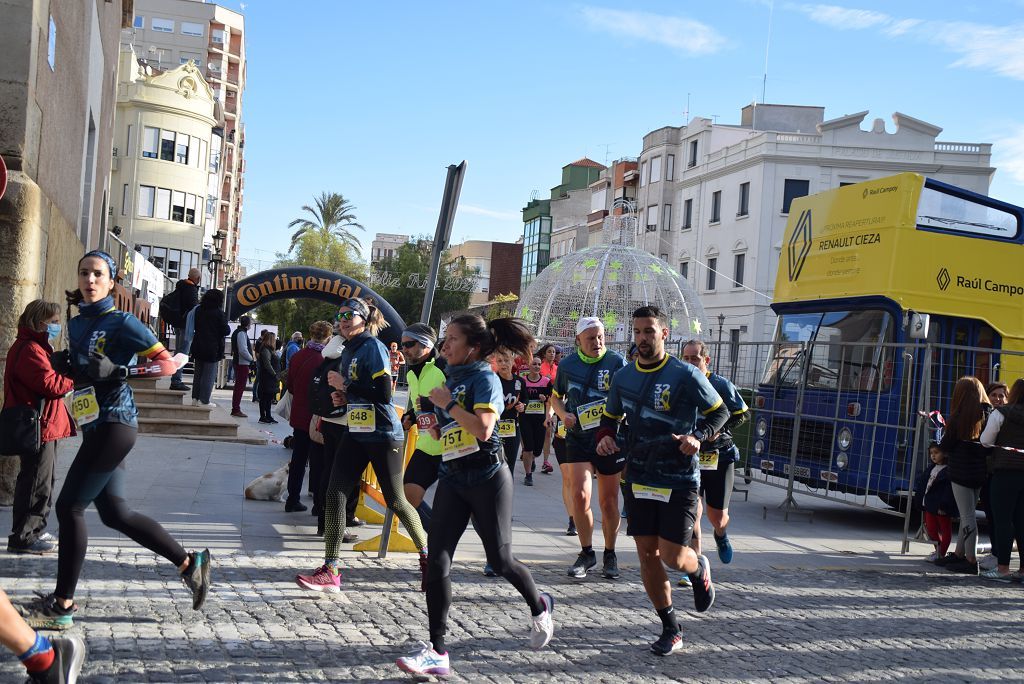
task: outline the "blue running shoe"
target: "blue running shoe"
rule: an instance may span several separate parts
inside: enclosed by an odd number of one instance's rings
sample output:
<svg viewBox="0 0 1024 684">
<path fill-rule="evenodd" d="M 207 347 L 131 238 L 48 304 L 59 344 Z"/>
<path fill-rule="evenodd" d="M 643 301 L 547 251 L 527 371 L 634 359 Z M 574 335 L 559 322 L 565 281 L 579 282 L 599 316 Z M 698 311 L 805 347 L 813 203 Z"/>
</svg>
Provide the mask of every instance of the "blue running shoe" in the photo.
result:
<svg viewBox="0 0 1024 684">
<path fill-rule="evenodd" d="M 717 546 L 718 553 L 720 560 L 723 564 L 730 564 L 733 557 L 733 549 L 727 533 L 720 537 L 716 534 L 713 535 Z"/>
</svg>

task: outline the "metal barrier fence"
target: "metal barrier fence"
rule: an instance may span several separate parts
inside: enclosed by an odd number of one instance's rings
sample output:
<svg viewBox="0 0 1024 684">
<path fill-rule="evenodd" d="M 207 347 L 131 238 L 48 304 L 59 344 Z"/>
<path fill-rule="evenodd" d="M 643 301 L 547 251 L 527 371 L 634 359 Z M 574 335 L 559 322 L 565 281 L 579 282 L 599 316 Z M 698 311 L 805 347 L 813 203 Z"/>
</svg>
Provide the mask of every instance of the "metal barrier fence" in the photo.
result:
<svg viewBox="0 0 1024 684">
<path fill-rule="evenodd" d="M 935 408 L 948 416 L 954 384 L 963 375 L 975 375 L 985 384 L 997 379 L 1000 368 L 1024 369 L 1024 353 L 928 343 L 839 343 L 795 341 L 791 342 L 707 343 L 714 370 L 737 385 L 752 410 L 752 419 L 733 435 L 742 455 L 738 476 L 787 491 L 781 507 L 787 514 L 797 508 L 795 493 L 878 511 L 904 519 L 903 551 L 908 551 L 915 479 L 928 463 L 928 444 L 936 436 L 924 414 Z M 1016 377 L 1002 379 L 1011 385 Z"/>
</svg>

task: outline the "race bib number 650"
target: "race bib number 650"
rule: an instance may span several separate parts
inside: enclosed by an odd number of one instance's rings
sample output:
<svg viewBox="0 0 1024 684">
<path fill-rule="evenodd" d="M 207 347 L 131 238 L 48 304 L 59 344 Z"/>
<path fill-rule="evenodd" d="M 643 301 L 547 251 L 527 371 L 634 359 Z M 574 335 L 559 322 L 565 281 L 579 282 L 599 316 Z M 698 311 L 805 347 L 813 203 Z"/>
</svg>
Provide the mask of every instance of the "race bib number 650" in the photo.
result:
<svg viewBox="0 0 1024 684">
<path fill-rule="evenodd" d="M 76 390 L 73 395 L 71 404 L 72 408 L 72 414 L 77 424 L 81 426 L 91 423 L 98 419 L 100 410 L 96 393 L 95 388 L 90 386 L 82 389 Z"/>
</svg>

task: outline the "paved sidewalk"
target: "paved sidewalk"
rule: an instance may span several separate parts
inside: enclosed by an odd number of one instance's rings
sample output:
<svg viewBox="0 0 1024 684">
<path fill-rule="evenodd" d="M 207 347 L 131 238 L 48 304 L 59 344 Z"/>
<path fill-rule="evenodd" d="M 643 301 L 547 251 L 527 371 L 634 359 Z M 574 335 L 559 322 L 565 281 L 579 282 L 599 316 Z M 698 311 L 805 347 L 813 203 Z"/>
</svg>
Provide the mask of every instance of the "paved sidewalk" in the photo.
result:
<svg viewBox="0 0 1024 684">
<path fill-rule="evenodd" d="M 533 489 L 517 484 L 513 543 L 517 556 L 529 564 L 540 586 L 556 596 L 556 634 L 550 648 L 537 653 L 527 650 L 528 609 L 508 583 L 481 576 L 482 549 L 471 529 L 464 537 L 453 572 L 455 602 L 451 613 L 449 642 L 456 681 L 836 681 L 904 678 L 951 681 L 1020 680 L 1024 657 L 1024 636 L 1019 628 L 1024 602 L 1024 588 L 941 572 L 920 560 L 929 547 L 915 543 L 910 556 L 899 556 L 900 522 L 894 518 L 809 499 L 800 502 L 815 510 L 813 525 L 800 515 L 785 522 L 775 510 L 784 492 L 753 484 L 748 502 L 733 499 L 731 532 L 737 558 L 727 567 L 710 555 L 719 598 L 709 614 L 697 617 L 689 590 L 674 591 L 687 639 L 684 653 L 663 660 L 646 652 L 660 625 L 643 592 L 631 540 L 619 534 L 621 581 L 568 579 L 564 571 L 579 549 L 577 539 L 565 537 L 559 473 L 536 476 Z M 289 453 L 277 443 L 262 447 L 141 437 L 128 462 L 130 505 L 157 518 L 189 548 L 210 546 L 215 558 L 215 587 L 203 612 L 192 613 L 187 592 L 168 563 L 103 527 L 92 509 L 88 514 L 91 545 L 76 601 L 83 607 L 75 626 L 92 651 L 83 682 L 199 681 L 394 681 L 407 679 L 392 664 L 426 636 L 426 615 L 414 556 L 400 553 L 379 561 L 374 554 L 346 553 L 344 592 L 336 597 L 309 598 L 291 582 L 295 572 L 321 564 L 322 545 L 308 513 L 284 513 L 283 504 L 243 500 L 244 483 L 285 463 Z M 52 588 L 56 559 L 0 554 L 0 583 L 17 600 Z M 16 681 L 22 670 L 13 656 L 0 658 L 0 681 Z M 69 439 L 58 455 L 63 476 L 78 444 Z M 283 423 L 268 430 L 279 441 L 289 432 Z M 10 526 L 10 509 L 1 510 L 0 524 Z M 365 538 L 378 530 L 366 526 L 356 531 Z"/>
</svg>

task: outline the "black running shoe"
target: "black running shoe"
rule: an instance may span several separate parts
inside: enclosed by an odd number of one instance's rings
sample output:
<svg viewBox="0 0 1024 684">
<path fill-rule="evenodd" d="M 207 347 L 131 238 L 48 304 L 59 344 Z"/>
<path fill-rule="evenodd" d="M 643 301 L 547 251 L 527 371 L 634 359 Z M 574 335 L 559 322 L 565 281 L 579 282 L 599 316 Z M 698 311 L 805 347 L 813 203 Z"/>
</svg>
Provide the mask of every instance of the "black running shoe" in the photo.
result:
<svg viewBox="0 0 1024 684">
<path fill-rule="evenodd" d="M 602 576 L 607 579 L 615 579 L 619 578 L 620 574 L 617 562 L 617 557 L 614 551 L 608 551 L 606 550 L 603 555 L 603 565 Z"/>
<path fill-rule="evenodd" d="M 695 607 L 697 612 L 705 612 L 710 609 L 715 600 L 715 590 L 711 578 L 710 565 L 706 556 L 702 554 L 698 558 L 698 568 L 696 572 L 689 575 L 693 588 L 694 599 Z"/>
<path fill-rule="evenodd" d="M 75 684 L 81 672 L 87 653 L 86 645 L 80 637 L 74 636 L 70 637 L 54 637 L 49 639 L 54 651 L 54 659 L 50 667 L 43 672 L 31 673 L 28 680 L 28 684 Z"/>
<path fill-rule="evenodd" d="M 597 566 L 597 561 L 596 553 L 592 549 L 589 553 L 581 551 L 573 565 L 567 571 L 568 576 L 576 578 L 585 578 L 589 570 Z"/>
<path fill-rule="evenodd" d="M 683 641 L 682 631 L 674 631 L 664 630 L 659 638 L 650 645 L 651 652 L 660 656 L 667 656 L 674 652 L 682 649 Z"/>
<path fill-rule="evenodd" d="M 953 553 L 947 553 L 946 555 L 939 558 L 934 561 L 935 566 L 944 567 L 951 563 L 963 560 L 957 556 Z"/>
<path fill-rule="evenodd" d="M 181 576 L 183 581 L 193 595 L 193 610 L 199 610 L 205 602 L 211 583 L 211 555 L 208 548 L 201 551 L 195 551 L 189 554 L 190 562 L 189 566 Z"/>
<path fill-rule="evenodd" d="M 578 536 L 577 529 L 573 519 L 570 517 L 568 526 L 566 532 L 566 536 Z"/>
</svg>

